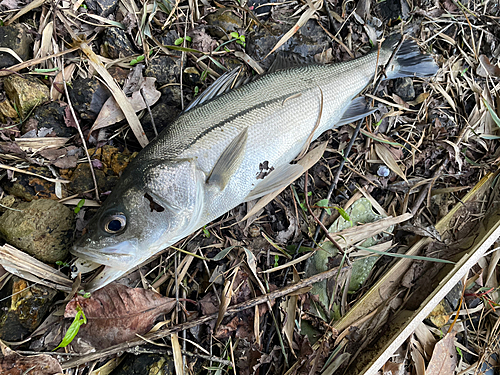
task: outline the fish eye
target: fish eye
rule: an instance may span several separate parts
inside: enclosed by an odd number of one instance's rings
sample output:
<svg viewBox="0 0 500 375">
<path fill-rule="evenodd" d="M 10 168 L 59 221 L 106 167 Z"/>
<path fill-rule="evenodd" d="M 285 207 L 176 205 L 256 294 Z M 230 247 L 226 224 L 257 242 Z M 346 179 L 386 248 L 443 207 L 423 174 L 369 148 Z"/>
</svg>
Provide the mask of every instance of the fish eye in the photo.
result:
<svg viewBox="0 0 500 375">
<path fill-rule="evenodd" d="M 106 220 L 106 222 L 104 226 L 105 231 L 109 233 L 114 234 L 121 232 L 125 228 L 126 224 L 126 216 L 120 213 L 118 214 L 110 215 Z"/>
</svg>

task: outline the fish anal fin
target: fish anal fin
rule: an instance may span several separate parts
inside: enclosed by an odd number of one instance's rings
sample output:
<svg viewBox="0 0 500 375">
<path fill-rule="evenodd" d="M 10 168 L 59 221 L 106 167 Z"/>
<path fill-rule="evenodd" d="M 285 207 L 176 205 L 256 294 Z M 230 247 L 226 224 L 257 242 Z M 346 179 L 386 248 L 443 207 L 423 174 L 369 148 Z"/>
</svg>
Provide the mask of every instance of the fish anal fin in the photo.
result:
<svg viewBox="0 0 500 375">
<path fill-rule="evenodd" d="M 369 107 L 364 97 L 359 97 L 354 99 L 353 99 L 346 111 L 344 113 L 342 117 L 336 125 L 337 126 L 348 124 L 368 116 L 377 110 L 375 108 Z"/>
<path fill-rule="evenodd" d="M 288 164 L 274 170 L 267 176 L 264 179 L 256 188 L 254 188 L 244 200 L 245 202 L 261 197 L 270 193 L 274 191 L 282 188 L 287 186 L 297 178 L 304 172 L 304 168 L 298 164 Z"/>
<path fill-rule="evenodd" d="M 245 128 L 235 137 L 222 153 L 221 155 L 215 164 L 206 181 L 207 184 L 216 185 L 222 190 L 226 187 L 229 181 L 243 161 L 248 134 L 248 128 Z"/>
</svg>

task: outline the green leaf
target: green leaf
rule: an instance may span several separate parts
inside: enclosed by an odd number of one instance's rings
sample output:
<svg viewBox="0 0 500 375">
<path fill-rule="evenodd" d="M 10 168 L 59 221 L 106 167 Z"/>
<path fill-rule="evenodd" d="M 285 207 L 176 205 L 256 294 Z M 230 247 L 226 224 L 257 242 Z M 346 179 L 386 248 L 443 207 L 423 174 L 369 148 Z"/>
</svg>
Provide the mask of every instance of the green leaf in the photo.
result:
<svg viewBox="0 0 500 375">
<path fill-rule="evenodd" d="M 87 319 L 83 311 L 80 306 L 77 306 L 77 313 L 72 323 L 68 329 L 62 341 L 53 351 L 61 347 L 65 347 L 72 342 L 78 333 L 80 326 L 87 323 Z"/>
<path fill-rule="evenodd" d="M 239 38 L 239 36 L 238 32 L 231 32 L 230 35 L 232 38 L 237 39 Z"/>
<path fill-rule="evenodd" d="M 352 227 L 353 225 L 353 223 L 350 217 L 345 210 L 340 207 L 335 206 L 332 208 L 335 208 L 344 219 L 345 220 L 350 222 Z"/>
<path fill-rule="evenodd" d="M 192 38 L 190 36 L 186 36 L 185 38 L 187 42 L 192 42 Z"/>
<path fill-rule="evenodd" d="M 319 201 L 315 204 L 317 207 L 324 208 L 329 216 L 330 214 L 331 216 L 331 210 L 329 206 L 328 207 L 329 202 L 328 199 L 323 199 Z"/>
<path fill-rule="evenodd" d="M 274 267 L 278 267 L 279 265 L 279 257 L 276 253 L 275 258 Z"/>
<path fill-rule="evenodd" d="M 242 34 L 239 38 L 242 42 L 246 42 L 245 36 L 243 35 Z"/>
<path fill-rule="evenodd" d="M 390 256 L 400 258 L 405 258 L 417 260 L 431 261 L 433 262 L 442 263 L 455 264 L 454 262 L 442 259 L 429 257 L 418 256 L 410 255 L 395 253 L 390 253 L 382 251 L 375 250 L 373 249 L 355 245 L 356 248 L 377 254 Z"/>
<path fill-rule="evenodd" d="M 179 38 L 175 40 L 174 45 L 178 46 L 182 44 L 184 40 L 184 38 L 183 37 L 179 37 Z"/>
<path fill-rule="evenodd" d="M 144 60 L 145 58 L 145 56 L 143 55 L 141 55 L 139 56 L 135 59 L 139 62 Z"/>
<path fill-rule="evenodd" d="M 210 231 L 209 233 L 208 228 L 207 230 L 205 225 L 202 229 L 204 233 L 204 235 L 206 238 L 210 238 Z"/>
<path fill-rule="evenodd" d="M 229 246 L 229 247 L 225 249 L 220 251 L 215 257 L 210 259 L 210 260 L 217 261 L 221 260 L 236 246 Z"/>
<path fill-rule="evenodd" d="M 132 66 L 136 65 L 138 62 L 136 59 L 132 59 L 134 60 L 131 60 L 129 64 Z"/>
<path fill-rule="evenodd" d="M 74 210 L 74 213 L 77 214 L 81 209 L 83 207 L 85 203 L 85 199 L 81 199 L 76 206 Z"/>
<path fill-rule="evenodd" d="M 488 103 L 484 98 L 482 98 L 483 102 L 487 108 L 492 118 L 497 126 L 500 127 L 500 119 L 494 110 Z"/>
</svg>

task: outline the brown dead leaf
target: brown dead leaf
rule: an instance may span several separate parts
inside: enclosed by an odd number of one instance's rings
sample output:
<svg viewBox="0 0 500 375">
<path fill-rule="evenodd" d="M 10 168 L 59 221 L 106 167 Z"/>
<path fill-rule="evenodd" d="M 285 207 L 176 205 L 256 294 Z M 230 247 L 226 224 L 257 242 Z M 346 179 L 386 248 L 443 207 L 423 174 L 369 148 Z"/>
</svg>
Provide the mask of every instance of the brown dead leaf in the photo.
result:
<svg viewBox="0 0 500 375">
<path fill-rule="evenodd" d="M 479 57 L 480 65 L 477 67 L 476 72 L 479 76 L 485 77 L 492 76 L 496 77 L 500 77 L 500 69 L 498 65 L 492 64 L 488 58 L 484 55 L 480 55 Z"/>
<path fill-rule="evenodd" d="M 137 334 L 142 335 L 149 331 L 159 316 L 170 311 L 175 305 L 175 299 L 164 297 L 155 292 L 139 288 L 130 288 L 120 284 L 113 283 L 93 293 L 90 298 L 78 296 L 68 303 L 65 310 L 64 318 L 75 318 L 77 311 L 77 306 L 81 307 L 89 323 L 81 326 L 77 338 L 95 348 L 100 349 L 133 339 Z"/>
<path fill-rule="evenodd" d="M 48 355 L 23 356 L 10 349 L 0 340 L 0 346 L 3 356 L 0 360 L 0 373 L 4 375 L 21 375 L 25 374 L 36 375 L 52 375 L 63 372 L 62 368 L 57 360 Z"/>
<path fill-rule="evenodd" d="M 390 148 L 385 145 L 386 144 L 375 143 L 375 151 L 379 158 L 383 161 L 386 166 L 403 179 L 407 181 L 406 177 L 398 164 L 394 155 Z"/>
<path fill-rule="evenodd" d="M 64 77 L 62 71 L 58 73 L 54 80 L 50 90 L 50 93 L 52 101 L 56 101 L 59 100 L 64 92 L 64 85 L 63 87 L 64 82 L 63 78 L 69 83 L 74 72 L 76 65 L 73 63 L 64 68 Z M 71 114 L 68 116 L 72 118 Z"/>
<path fill-rule="evenodd" d="M 454 343 L 455 337 L 455 333 L 448 333 L 444 338 L 437 343 L 434 349 L 432 357 L 425 373 L 427 375 L 453 375 L 456 368 L 457 360 L 457 355 Z"/>
<path fill-rule="evenodd" d="M 133 92 L 131 97 L 128 98 L 130 104 L 135 112 L 137 112 L 150 106 L 151 106 L 159 100 L 161 94 L 155 87 L 156 78 L 147 77 L 141 86 L 140 90 Z M 117 103 L 114 97 L 110 97 L 103 106 L 97 118 L 90 131 L 92 132 L 99 129 L 103 128 L 125 119 L 125 115 L 120 107 Z"/>
</svg>

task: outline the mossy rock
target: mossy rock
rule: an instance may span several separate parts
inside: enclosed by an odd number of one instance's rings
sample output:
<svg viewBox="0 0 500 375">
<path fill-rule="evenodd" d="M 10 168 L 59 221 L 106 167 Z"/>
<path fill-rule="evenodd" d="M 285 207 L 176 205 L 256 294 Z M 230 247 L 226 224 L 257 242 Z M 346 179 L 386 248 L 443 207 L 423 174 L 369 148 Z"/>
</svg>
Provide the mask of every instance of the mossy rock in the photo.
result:
<svg viewBox="0 0 500 375">
<path fill-rule="evenodd" d="M 28 203 L 26 202 L 21 203 L 13 209 L 7 210 L 0 218 L 0 233 L 8 243 L 32 255 L 36 258 L 42 261 L 52 263 L 63 259 L 67 256 L 74 228 L 74 214 L 71 209 L 53 200 L 39 199 Z"/>
</svg>

